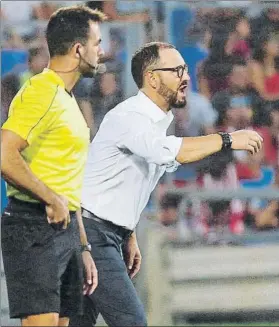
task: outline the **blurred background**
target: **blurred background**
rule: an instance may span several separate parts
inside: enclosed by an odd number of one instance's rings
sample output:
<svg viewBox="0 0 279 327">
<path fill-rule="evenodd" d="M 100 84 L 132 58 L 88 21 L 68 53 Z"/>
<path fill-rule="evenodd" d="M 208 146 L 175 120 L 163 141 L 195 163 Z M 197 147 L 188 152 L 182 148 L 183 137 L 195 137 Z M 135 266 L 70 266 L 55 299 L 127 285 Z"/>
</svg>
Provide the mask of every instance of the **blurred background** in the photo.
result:
<svg viewBox="0 0 279 327">
<path fill-rule="evenodd" d="M 81 79 L 75 88 L 74 93 L 90 128 L 92 140 L 105 114 L 121 101 L 137 92 L 130 71 L 130 59 L 135 50 L 146 42 L 157 40 L 169 42 L 176 46 L 188 65 L 191 79 L 186 108 L 173 110 L 175 118 L 168 133 L 180 136 L 197 136 L 222 131 L 230 132 L 239 129 L 254 129 L 264 137 L 264 147 L 262 153 L 252 156 L 245 152 L 222 152 L 196 163 L 182 166 L 174 173 L 164 175 L 154 191 L 138 227 L 138 236 L 143 256 L 142 271 L 134 281 L 148 313 L 149 326 L 168 326 L 209 324 L 218 325 L 279 325 L 279 142 L 279 5 L 272 1 L 255 2 L 251 1 L 165 1 L 114 0 L 110 1 L 1 1 L 1 125 L 6 120 L 10 102 L 21 86 L 33 75 L 41 72 L 48 62 L 48 53 L 44 35 L 46 25 L 51 13 L 61 6 L 84 3 L 93 8 L 101 9 L 109 18 L 102 28 L 104 50 L 106 54 L 103 59 L 108 70 L 94 79 Z M 2 325 L 14 325 L 20 322 L 9 320 L 4 273 L 1 268 L 1 311 Z M 1 178 L 1 209 L 5 208 L 6 200 L 4 182 Z"/>
</svg>

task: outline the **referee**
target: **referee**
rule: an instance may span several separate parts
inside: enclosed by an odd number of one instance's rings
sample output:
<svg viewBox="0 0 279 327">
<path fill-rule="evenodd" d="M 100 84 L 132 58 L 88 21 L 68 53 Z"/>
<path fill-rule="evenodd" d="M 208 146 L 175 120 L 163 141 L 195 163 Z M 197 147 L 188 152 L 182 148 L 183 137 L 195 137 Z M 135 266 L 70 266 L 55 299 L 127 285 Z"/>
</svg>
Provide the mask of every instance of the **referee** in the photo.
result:
<svg viewBox="0 0 279 327">
<path fill-rule="evenodd" d="M 89 130 L 71 90 L 81 76 L 91 77 L 98 71 L 98 61 L 103 52 L 100 46 L 101 39 L 99 25 L 106 18 L 101 12 L 85 7 L 74 6 L 62 8 L 53 14 L 47 26 L 46 35 L 50 57 L 49 67 L 27 81 L 14 98 L 10 106 L 8 118 L 2 128 L 1 152 L 2 164 L 2 173 L 8 184 L 7 192 L 9 201 L 2 218 L 2 242 L 3 260 L 7 283 L 10 314 L 10 318 L 20 318 L 23 326 L 68 326 L 70 313 L 79 311 L 82 298 L 82 286 L 83 282 L 81 258 L 83 259 L 87 273 L 87 282 L 84 289 L 89 295 L 97 285 L 97 272 L 87 247 L 87 241 L 82 221 L 78 219 L 76 213 L 80 207 L 82 178 L 89 145 Z"/>
<path fill-rule="evenodd" d="M 173 136 L 166 136 L 166 132 L 173 118 L 171 108 L 181 108 L 186 106 L 186 90 L 189 79 L 187 66 L 178 51 L 170 44 L 155 42 L 144 45 L 132 58 L 132 75 L 139 89 L 138 94 L 122 102 L 106 115 L 90 147 L 88 160 L 85 171 L 82 196 L 82 214 L 87 235 L 92 247 L 92 253 L 98 272 L 98 286 L 95 292 L 85 298 L 86 310 L 82 319 L 71 319 L 71 326 L 92 326 L 96 321 L 99 311 L 109 326 L 146 326 L 147 322 L 143 308 L 131 280 L 140 269 L 141 256 L 136 237 L 135 228 L 152 192 L 158 181 L 165 171 L 174 171 L 178 165 L 198 160 L 223 149 L 248 150 L 253 153 L 259 151 L 262 145 L 262 138 L 254 131 L 239 131 L 229 134 L 214 134 L 206 136 L 181 138 Z"/>
</svg>

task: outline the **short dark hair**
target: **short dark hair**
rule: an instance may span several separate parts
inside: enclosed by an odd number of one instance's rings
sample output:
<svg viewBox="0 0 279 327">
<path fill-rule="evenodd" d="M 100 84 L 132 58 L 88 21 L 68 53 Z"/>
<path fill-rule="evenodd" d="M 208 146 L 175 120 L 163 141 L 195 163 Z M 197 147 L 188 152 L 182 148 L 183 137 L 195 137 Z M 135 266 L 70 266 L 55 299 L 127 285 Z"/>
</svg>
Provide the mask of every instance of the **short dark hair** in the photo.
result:
<svg viewBox="0 0 279 327">
<path fill-rule="evenodd" d="M 155 64 L 159 59 L 159 50 L 162 49 L 174 49 L 176 48 L 172 45 L 168 43 L 160 42 L 150 42 L 141 47 L 140 49 L 136 51 L 132 58 L 131 67 L 131 72 L 134 80 L 139 89 L 143 87 L 143 79 L 144 73 L 146 69 Z"/>
<path fill-rule="evenodd" d="M 182 200 L 182 195 L 177 194 L 165 193 L 162 197 L 160 201 L 160 205 L 161 209 L 176 208 L 176 210 L 179 206 Z"/>
<path fill-rule="evenodd" d="M 54 12 L 51 17 L 48 23 L 46 31 L 46 37 L 49 50 L 50 58 L 59 55 L 66 55 L 76 42 L 79 42 L 85 45 L 87 41 L 89 32 L 89 22 L 91 21 L 99 23 L 103 22 L 106 18 L 105 14 L 98 10 L 93 10 L 86 6 L 82 5 L 78 6 L 63 7 Z"/>
<path fill-rule="evenodd" d="M 28 49 L 28 61 L 29 63 L 33 61 L 32 60 L 42 52 L 43 52 L 44 48 L 43 50 L 43 47 L 32 47 Z"/>
<path fill-rule="evenodd" d="M 261 63 L 263 63 L 265 56 L 265 47 L 268 42 L 274 37 L 274 33 L 273 28 L 265 28 L 264 30 L 257 35 L 257 40 L 255 43 L 254 50 L 253 48 L 252 58 L 257 61 Z"/>
</svg>

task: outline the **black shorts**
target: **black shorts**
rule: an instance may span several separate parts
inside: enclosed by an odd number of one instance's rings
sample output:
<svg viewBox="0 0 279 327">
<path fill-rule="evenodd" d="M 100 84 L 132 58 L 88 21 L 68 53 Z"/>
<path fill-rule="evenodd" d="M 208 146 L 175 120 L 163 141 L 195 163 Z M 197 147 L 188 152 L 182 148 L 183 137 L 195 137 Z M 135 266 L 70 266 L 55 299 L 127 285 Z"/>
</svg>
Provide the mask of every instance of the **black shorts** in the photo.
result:
<svg viewBox="0 0 279 327">
<path fill-rule="evenodd" d="M 1 220 L 1 231 L 3 260 L 7 286 L 10 314 L 10 318 L 23 318 L 32 315 L 55 312 L 60 314 L 60 317 L 69 317 L 73 314 L 82 314 L 82 294 L 83 274 L 78 223 L 75 212 L 71 213 L 71 221 L 66 230 L 53 228 L 48 222 L 43 205 L 29 203 L 13 199 L 10 199 Z"/>
</svg>

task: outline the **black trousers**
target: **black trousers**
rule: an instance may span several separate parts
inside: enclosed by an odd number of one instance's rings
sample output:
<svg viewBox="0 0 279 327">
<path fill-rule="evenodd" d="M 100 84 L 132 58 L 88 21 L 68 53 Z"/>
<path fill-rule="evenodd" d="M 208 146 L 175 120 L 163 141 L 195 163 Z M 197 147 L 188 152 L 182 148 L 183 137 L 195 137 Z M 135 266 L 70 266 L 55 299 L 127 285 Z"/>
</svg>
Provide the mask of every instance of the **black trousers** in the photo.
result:
<svg viewBox="0 0 279 327">
<path fill-rule="evenodd" d="M 111 228 L 89 218 L 83 219 L 89 243 L 92 245 L 92 253 L 98 272 L 98 286 L 92 295 L 84 297 L 84 313 L 83 317 L 77 316 L 70 320 L 70 326 L 90 326 L 95 325 L 99 313 L 101 313 L 108 326 L 147 326 L 146 317 L 143 306 L 139 298 L 132 282 L 128 275 L 126 267 L 122 257 L 122 247 L 125 240 L 113 227 Z"/>
<path fill-rule="evenodd" d="M 10 199 L 1 219 L 1 237 L 3 260 L 6 278 L 10 313 L 10 318 L 23 318 L 32 315 L 55 312 L 59 313 L 61 317 L 68 317 L 74 314 L 82 313 L 82 304 L 83 266 L 81 258 L 80 240 L 78 224 L 75 212 L 71 213 L 71 221 L 66 230 L 61 230 L 54 228 L 48 223 L 44 206 L 40 204 L 33 204 L 14 199 Z"/>
</svg>

